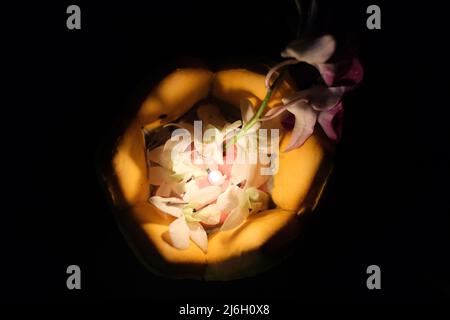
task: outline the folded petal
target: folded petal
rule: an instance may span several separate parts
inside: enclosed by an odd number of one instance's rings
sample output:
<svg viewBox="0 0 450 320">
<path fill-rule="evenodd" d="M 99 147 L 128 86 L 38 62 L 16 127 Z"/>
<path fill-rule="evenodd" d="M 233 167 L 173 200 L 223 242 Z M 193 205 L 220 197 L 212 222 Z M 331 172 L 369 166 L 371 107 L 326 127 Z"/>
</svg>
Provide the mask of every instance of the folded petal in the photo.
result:
<svg viewBox="0 0 450 320">
<path fill-rule="evenodd" d="M 288 57 L 297 59 L 299 61 L 303 61 L 309 64 L 315 65 L 316 64 L 325 63 L 331 56 L 335 52 L 336 43 L 333 37 L 329 35 L 325 35 L 321 37 L 312 40 L 306 39 L 296 40 L 290 43 L 285 50 L 281 53 L 282 57 L 288 58 Z"/>
<path fill-rule="evenodd" d="M 252 213 L 267 209 L 268 207 L 269 199 L 269 195 L 265 192 L 259 189 L 253 187 L 251 188 L 246 189 L 246 193 L 249 198 L 250 202 L 250 208 Z"/>
<path fill-rule="evenodd" d="M 221 231 L 225 231 L 233 229 L 237 227 L 248 217 L 249 213 L 249 209 L 246 207 L 238 207 L 234 209 L 233 209 L 229 215 L 228 215 L 220 229 Z"/>
<path fill-rule="evenodd" d="M 189 228 L 189 232 L 190 238 L 202 251 L 206 253 L 207 251 L 208 244 L 208 240 L 207 235 L 203 227 L 200 223 L 196 222 L 189 222 L 187 224 Z"/>
<path fill-rule="evenodd" d="M 219 186 L 210 186 L 200 189 L 195 189 L 193 188 L 188 190 L 185 194 L 183 198 L 185 201 L 196 204 L 196 207 L 202 207 L 207 204 L 214 202 L 217 199 L 221 192 L 221 187 Z"/>
<path fill-rule="evenodd" d="M 322 64 L 320 64 L 316 65 L 316 66 L 318 70 L 321 75 L 322 79 L 323 79 L 327 86 L 331 86 L 334 83 L 335 79 L 336 68 L 334 64 L 330 64 L 324 63 Z"/>
<path fill-rule="evenodd" d="M 336 115 L 340 112 L 342 112 L 343 108 L 342 103 L 339 103 L 338 105 L 333 108 L 329 110 L 320 112 L 318 117 L 318 121 L 321 126 L 328 137 L 333 140 L 337 140 L 338 138 L 338 132 L 335 130 L 333 121 Z M 338 127 L 338 131 L 340 131 L 339 129 Z"/>
<path fill-rule="evenodd" d="M 190 228 L 189 228 L 185 219 L 183 215 L 172 222 L 169 226 L 169 233 L 171 241 L 171 243 L 175 248 L 180 249 L 187 249 L 189 246 L 190 232 Z"/>
<path fill-rule="evenodd" d="M 264 116 L 259 120 L 264 121 L 270 120 L 278 116 L 286 110 L 287 106 L 283 105 L 280 106 L 271 108 L 267 111 Z"/>
<path fill-rule="evenodd" d="M 329 86 L 345 86 L 347 91 L 351 90 L 351 89 L 362 81 L 364 72 L 363 73 L 363 68 L 358 58 L 352 57 L 341 61 L 335 64 L 320 64 L 316 65 L 325 83 Z"/>
<path fill-rule="evenodd" d="M 308 94 L 307 96 L 310 103 L 313 108 L 318 111 L 328 110 L 336 106 L 340 101 L 342 97 L 346 90 L 346 86 L 334 87 L 316 86 L 307 90 Z"/>
<path fill-rule="evenodd" d="M 256 164 L 253 164 L 237 162 L 235 163 L 234 163 L 231 169 L 231 173 L 230 182 L 236 185 L 244 181 L 246 181 L 252 176 L 257 173 L 256 170 Z"/>
<path fill-rule="evenodd" d="M 301 101 L 300 102 L 288 107 L 288 111 L 295 115 L 295 124 L 293 129 L 291 138 L 284 152 L 287 152 L 303 145 L 303 144 L 312 134 L 314 130 L 315 124 L 317 120 L 317 112 L 308 104 Z"/>
<path fill-rule="evenodd" d="M 215 225 L 219 223 L 221 215 L 221 211 L 218 205 L 216 204 L 211 204 L 194 213 L 194 217 L 199 219 L 204 223 L 210 225 Z"/>
<path fill-rule="evenodd" d="M 247 195 L 246 195 L 244 190 L 234 185 L 228 187 L 228 189 L 220 195 L 217 199 L 217 205 L 220 210 L 225 213 L 230 213 L 233 209 L 247 205 L 248 199 Z"/>
<path fill-rule="evenodd" d="M 200 105 L 197 109 L 197 115 L 202 122 L 203 127 L 205 127 L 209 125 L 213 125 L 215 127 L 219 128 L 223 128 L 227 123 L 226 119 L 225 119 L 220 111 L 220 109 L 216 105 L 208 103 L 209 104 L 204 104 Z"/>
<path fill-rule="evenodd" d="M 244 123 L 246 123 L 250 121 L 255 114 L 255 111 L 251 103 L 248 99 L 243 99 L 242 101 L 241 99 L 240 105 L 241 117 Z"/>
</svg>

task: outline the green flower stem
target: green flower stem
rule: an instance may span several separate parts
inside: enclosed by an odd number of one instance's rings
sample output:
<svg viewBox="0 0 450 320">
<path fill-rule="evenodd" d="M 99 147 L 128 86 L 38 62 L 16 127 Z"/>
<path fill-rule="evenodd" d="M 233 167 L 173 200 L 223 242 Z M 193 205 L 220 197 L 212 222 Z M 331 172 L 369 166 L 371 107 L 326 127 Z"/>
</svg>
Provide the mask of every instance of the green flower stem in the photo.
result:
<svg viewBox="0 0 450 320">
<path fill-rule="evenodd" d="M 285 67 L 283 70 L 273 83 L 267 90 L 266 94 L 260 106 L 254 116 L 250 120 L 250 121 L 246 123 L 240 132 L 232 138 L 230 142 L 226 144 L 225 149 L 226 150 L 237 142 L 239 138 L 243 136 L 252 126 L 256 124 L 256 122 L 260 119 L 268 104 L 273 93 L 278 87 L 278 86 L 283 80 L 287 70 Z"/>
</svg>

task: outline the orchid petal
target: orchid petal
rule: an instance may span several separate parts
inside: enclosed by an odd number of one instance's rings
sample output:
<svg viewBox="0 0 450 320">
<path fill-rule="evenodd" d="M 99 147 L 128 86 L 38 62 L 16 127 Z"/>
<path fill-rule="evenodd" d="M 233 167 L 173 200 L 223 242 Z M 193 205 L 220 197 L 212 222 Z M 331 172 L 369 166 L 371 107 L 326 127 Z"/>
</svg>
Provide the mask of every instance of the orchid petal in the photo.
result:
<svg viewBox="0 0 450 320">
<path fill-rule="evenodd" d="M 179 174 L 185 176 L 193 176 L 197 177 L 202 176 L 206 174 L 200 167 L 193 164 L 191 160 L 191 155 L 187 153 L 181 153 L 179 154 L 179 158 L 172 166 L 172 170 L 177 174 Z"/>
<path fill-rule="evenodd" d="M 277 71 L 286 66 L 298 63 L 299 61 L 295 59 L 290 59 L 292 60 L 286 60 L 277 64 L 271 68 L 269 70 L 265 78 L 265 85 L 267 89 L 271 88 L 272 84 L 271 81 L 272 77 Z"/>
<path fill-rule="evenodd" d="M 177 219 L 172 222 L 169 226 L 169 233 L 172 245 L 176 248 L 179 249 L 186 249 L 189 247 L 190 241 L 189 242 L 190 236 L 190 229 L 183 215 Z"/>
<path fill-rule="evenodd" d="M 358 58 L 354 57 L 353 58 L 342 61 L 336 64 L 327 64 L 329 63 L 319 64 L 316 66 L 320 73 L 325 83 L 329 86 L 345 86 L 348 91 L 361 82 L 363 78 L 363 68 Z"/>
<path fill-rule="evenodd" d="M 240 108 L 242 120 L 245 123 L 249 122 L 253 117 L 255 115 L 255 111 L 251 103 L 248 99 L 242 99 L 240 103 Z"/>
<path fill-rule="evenodd" d="M 244 207 L 238 207 L 234 209 L 233 209 L 229 215 L 228 215 L 220 229 L 221 231 L 225 231 L 233 229 L 240 225 L 248 216 L 249 212 L 248 208 Z"/>
<path fill-rule="evenodd" d="M 216 105 L 210 104 L 203 104 L 197 108 L 197 115 L 202 122 L 204 127 L 208 126 L 209 124 L 215 126 L 213 127 L 222 128 L 228 123 L 222 115 L 219 109 Z"/>
<path fill-rule="evenodd" d="M 325 133 L 329 138 L 333 140 L 337 140 L 338 136 L 338 135 L 333 125 L 333 120 L 337 113 L 341 111 L 343 108 L 342 103 L 339 103 L 336 107 L 327 111 L 324 111 L 320 113 L 318 117 L 318 121 Z"/>
<path fill-rule="evenodd" d="M 254 187 L 251 187 L 246 190 L 246 193 L 249 198 L 251 206 L 251 208 L 250 206 L 251 212 L 256 212 L 260 211 L 265 210 L 268 208 L 269 196 L 267 193 Z"/>
<path fill-rule="evenodd" d="M 195 212 L 194 216 L 199 219 L 204 223 L 210 225 L 215 225 L 219 223 L 220 221 L 221 215 L 221 211 L 218 205 L 216 204 L 210 204 L 202 209 L 196 212 Z"/>
<path fill-rule="evenodd" d="M 297 59 L 299 61 L 303 61 L 309 64 L 313 65 L 317 64 L 324 63 L 331 57 L 335 50 L 336 43 L 333 37 L 329 35 L 325 35 L 319 38 L 311 40 L 296 40 L 290 43 L 285 50 L 281 53 L 282 57 L 288 58 L 288 57 Z"/>
<path fill-rule="evenodd" d="M 212 143 L 207 143 L 203 144 L 202 149 L 202 155 L 204 158 L 206 164 L 210 164 L 212 163 L 219 164 L 223 164 L 223 153 L 222 146 L 221 148 L 222 143 L 219 144 L 215 142 L 210 142 Z"/>
<path fill-rule="evenodd" d="M 276 117 L 286 110 L 287 106 L 283 105 L 282 105 L 278 107 L 274 107 L 267 111 L 264 116 L 259 120 L 261 121 L 265 121 L 270 120 Z"/>
<path fill-rule="evenodd" d="M 166 213 L 175 217 L 180 217 L 182 214 L 182 209 L 176 205 L 184 204 L 185 202 L 181 199 L 173 197 L 169 198 L 166 198 L 158 196 L 154 196 L 150 198 L 150 203 L 151 203 L 160 210 Z M 175 205 L 170 205 L 173 204 Z"/>
<path fill-rule="evenodd" d="M 242 126 L 242 121 L 240 120 L 236 120 L 235 122 L 226 124 L 223 128 L 222 131 L 224 138 L 225 139 L 229 138 L 228 136 L 233 133 L 237 130 Z"/>
<path fill-rule="evenodd" d="M 323 79 L 327 86 L 331 86 L 334 83 L 335 79 L 336 68 L 334 64 L 330 64 L 324 63 L 323 64 L 319 64 L 316 66 L 318 70 L 321 75 L 322 79 Z"/>
<path fill-rule="evenodd" d="M 295 123 L 291 138 L 288 145 L 284 151 L 287 152 L 299 147 L 312 135 L 317 118 L 317 112 L 312 109 L 310 105 L 301 101 L 287 108 L 295 117 Z"/>
<path fill-rule="evenodd" d="M 200 189 L 191 189 L 186 192 L 183 198 L 185 200 L 188 202 L 196 203 L 200 207 L 201 207 L 206 204 L 208 204 L 212 202 L 217 199 L 221 192 L 221 190 L 220 186 L 210 186 Z"/>
<path fill-rule="evenodd" d="M 342 80 L 351 81 L 353 85 L 352 87 L 358 84 L 362 81 L 364 75 L 364 71 L 362 66 L 358 58 L 354 57 L 351 61 L 350 67 L 346 69 L 348 70 L 347 71 L 341 78 Z"/>
<path fill-rule="evenodd" d="M 235 162 L 237 163 L 234 163 L 231 169 L 231 175 L 230 179 L 231 183 L 236 184 L 236 185 L 242 182 L 247 180 L 250 176 L 254 175 L 256 170 L 256 165 L 254 164 L 242 163 Z"/>
<path fill-rule="evenodd" d="M 189 234 L 192 241 L 205 253 L 207 252 L 208 242 L 207 234 L 201 224 L 197 222 L 190 222 L 188 223 L 187 223 L 189 230 Z"/>
<path fill-rule="evenodd" d="M 185 192 L 185 184 L 184 182 L 181 182 L 177 183 L 172 183 L 170 184 L 171 190 L 172 191 L 177 195 L 180 196 Z"/>
<path fill-rule="evenodd" d="M 234 185 L 232 185 L 224 192 L 217 198 L 217 205 L 220 210 L 225 213 L 229 213 L 237 207 L 244 206 L 248 198 L 247 197 L 244 190 Z"/>
<path fill-rule="evenodd" d="M 312 107 L 317 111 L 329 110 L 337 105 L 341 99 L 346 90 L 346 86 L 336 87 L 316 86 L 308 90 L 308 99 Z"/>
</svg>

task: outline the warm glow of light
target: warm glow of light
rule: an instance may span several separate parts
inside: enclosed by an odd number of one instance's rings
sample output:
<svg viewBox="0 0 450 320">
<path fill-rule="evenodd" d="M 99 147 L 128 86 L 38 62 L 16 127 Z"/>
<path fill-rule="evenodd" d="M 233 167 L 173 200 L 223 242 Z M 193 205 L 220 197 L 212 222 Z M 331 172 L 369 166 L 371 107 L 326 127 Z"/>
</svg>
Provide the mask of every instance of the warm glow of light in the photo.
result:
<svg viewBox="0 0 450 320">
<path fill-rule="evenodd" d="M 224 179 L 224 178 L 220 171 L 216 170 L 215 170 L 208 172 L 208 181 L 213 185 L 219 185 L 223 183 Z"/>
</svg>

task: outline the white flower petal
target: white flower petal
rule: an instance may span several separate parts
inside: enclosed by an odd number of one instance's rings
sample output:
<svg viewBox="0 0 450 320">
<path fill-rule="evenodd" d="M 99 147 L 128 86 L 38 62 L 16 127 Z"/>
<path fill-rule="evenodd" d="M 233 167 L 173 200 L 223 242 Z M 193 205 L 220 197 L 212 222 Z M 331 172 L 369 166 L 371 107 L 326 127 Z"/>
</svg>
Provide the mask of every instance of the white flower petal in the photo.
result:
<svg viewBox="0 0 450 320">
<path fill-rule="evenodd" d="M 201 224 L 197 222 L 190 222 L 188 223 L 189 233 L 190 237 L 195 244 L 204 252 L 206 253 L 207 252 L 208 242 L 207 234 Z"/>
<path fill-rule="evenodd" d="M 248 198 L 246 195 L 244 190 L 236 186 L 229 186 L 226 191 L 221 194 L 217 199 L 216 203 L 221 212 L 230 213 L 234 209 L 238 207 L 243 206 L 246 204 Z"/>
<path fill-rule="evenodd" d="M 183 198 L 184 200 L 188 202 L 195 203 L 200 207 L 206 204 L 213 202 L 220 195 L 221 191 L 221 187 L 219 186 L 210 186 L 200 189 L 194 189 L 196 188 L 189 189 L 186 192 Z"/>
<path fill-rule="evenodd" d="M 184 217 L 185 216 L 182 216 L 172 222 L 169 226 L 169 233 L 172 245 L 176 248 L 179 249 L 186 249 L 189 247 L 190 241 L 190 230 L 188 226 Z"/>
<path fill-rule="evenodd" d="M 199 219 L 204 223 L 210 225 L 215 225 L 219 223 L 220 221 L 221 215 L 221 211 L 218 205 L 216 204 L 211 204 L 194 213 L 194 217 Z"/>
<path fill-rule="evenodd" d="M 166 198 L 158 196 L 154 196 L 150 198 L 150 202 L 160 210 L 166 213 L 175 217 L 180 217 L 182 214 L 182 210 L 178 205 L 185 203 L 182 199 L 176 198 L 174 197 L 170 198 Z"/>
<path fill-rule="evenodd" d="M 181 196 L 185 191 L 185 184 L 184 182 L 180 182 L 178 183 L 173 183 L 169 186 L 171 186 L 171 191 L 173 191 L 176 195 Z"/>
<path fill-rule="evenodd" d="M 203 104 L 197 108 L 197 115 L 202 122 L 204 123 L 201 124 L 205 127 L 209 125 L 207 124 L 210 124 L 216 127 L 220 128 L 224 127 L 227 123 L 227 122 L 221 113 L 219 108 L 215 105 L 211 104 Z"/>
<path fill-rule="evenodd" d="M 224 222 L 220 229 L 221 231 L 225 231 L 233 229 L 240 225 L 248 216 L 249 212 L 248 208 L 244 207 L 240 207 L 233 209 Z"/>
<path fill-rule="evenodd" d="M 284 151 L 287 152 L 298 147 L 302 146 L 305 141 L 312 135 L 317 119 L 317 112 L 308 104 L 300 100 L 300 102 L 288 107 L 287 110 L 295 115 L 295 123 L 291 138 L 288 145 Z"/>
<path fill-rule="evenodd" d="M 242 99 L 240 103 L 241 116 L 244 123 L 246 123 L 250 121 L 255 114 L 255 111 L 251 103 L 248 99 Z"/>
<path fill-rule="evenodd" d="M 265 210 L 268 208 L 269 196 L 266 192 L 263 191 L 253 187 L 246 189 L 246 193 L 248 196 L 250 201 L 251 207 L 251 212 L 256 212 L 260 211 Z"/>
<path fill-rule="evenodd" d="M 221 146 L 214 142 L 209 143 L 203 144 L 202 149 L 202 154 L 204 158 L 204 160 L 207 165 L 211 163 L 219 164 L 223 164 L 223 150 Z M 223 140 L 220 140 L 220 145 L 222 141 Z"/>
<path fill-rule="evenodd" d="M 319 38 L 311 40 L 296 40 L 290 43 L 285 50 L 280 54 L 285 58 L 289 57 L 294 58 L 299 61 L 303 61 L 312 65 L 324 63 L 331 57 L 335 50 L 336 42 L 331 35 L 325 35 Z"/>
</svg>

